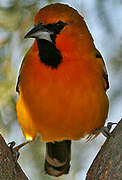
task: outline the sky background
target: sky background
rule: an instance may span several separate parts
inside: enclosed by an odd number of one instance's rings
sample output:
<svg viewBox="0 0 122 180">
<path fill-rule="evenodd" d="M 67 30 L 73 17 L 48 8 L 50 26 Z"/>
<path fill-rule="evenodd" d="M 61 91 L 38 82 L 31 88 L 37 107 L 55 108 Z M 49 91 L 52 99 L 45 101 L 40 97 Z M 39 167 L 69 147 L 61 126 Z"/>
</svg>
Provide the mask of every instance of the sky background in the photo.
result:
<svg viewBox="0 0 122 180">
<path fill-rule="evenodd" d="M 15 89 L 18 72 L 23 58 L 29 48 L 32 44 L 34 40 L 27 40 L 23 38 L 27 31 L 33 27 L 33 18 L 37 11 L 42 7 L 48 4 L 56 1 L 32 0 L 1 0 L 0 3 L 0 132 L 6 140 L 7 142 L 14 141 L 18 144 L 22 143 L 25 139 L 17 122 L 16 115 L 15 107 L 17 96 Z M 66 1 L 57 1 L 59 2 L 67 4 L 78 10 L 79 13 L 83 16 L 86 23 L 94 39 L 94 43 L 97 48 L 101 53 L 104 59 L 107 69 L 109 76 L 110 88 L 107 92 L 109 99 L 110 104 L 109 113 L 107 121 L 118 122 L 122 116 L 122 0 L 106 0 L 108 1 L 102 0 L 68 0 Z M 45 144 L 40 142 L 39 138 L 32 144 L 25 147 L 21 150 L 21 154 L 19 160 L 19 162 L 26 175 L 28 176 L 30 180 L 52 180 L 56 179 L 63 180 L 85 180 L 87 170 L 98 152 L 105 139 L 104 135 L 99 135 L 96 139 L 90 142 L 86 143 L 85 139 L 72 143 L 72 154 L 71 169 L 69 175 L 58 178 L 51 178 L 45 174 L 43 169 L 44 159 Z"/>
</svg>

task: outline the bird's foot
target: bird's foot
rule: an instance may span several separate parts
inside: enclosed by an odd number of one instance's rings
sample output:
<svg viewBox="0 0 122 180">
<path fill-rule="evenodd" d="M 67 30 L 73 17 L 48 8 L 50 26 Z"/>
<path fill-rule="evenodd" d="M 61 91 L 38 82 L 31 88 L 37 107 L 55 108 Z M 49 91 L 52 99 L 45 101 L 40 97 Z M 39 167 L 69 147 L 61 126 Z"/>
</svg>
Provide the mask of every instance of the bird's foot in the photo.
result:
<svg viewBox="0 0 122 180">
<path fill-rule="evenodd" d="M 95 132 L 94 130 L 93 134 L 97 134 L 101 133 L 107 138 L 111 136 L 111 132 L 110 131 L 113 125 L 117 124 L 118 123 L 108 122 L 106 127 L 105 125 L 104 127 L 95 129 Z"/>
<path fill-rule="evenodd" d="M 9 147 L 13 155 L 13 158 L 16 163 L 18 159 L 20 154 L 19 150 L 24 146 L 29 143 L 33 141 L 28 141 L 23 143 L 19 145 L 14 148 L 15 144 L 16 144 L 15 141 L 11 141 L 13 142 L 8 143 L 8 147 Z"/>
<path fill-rule="evenodd" d="M 87 139 L 87 143 L 89 140 L 93 140 L 99 133 L 101 133 L 107 138 L 111 136 L 111 132 L 110 131 L 113 125 L 117 124 L 118 123 L 109 122 L 106 124 L 108 125 L 100 128 L 95 129 L 93 132 L 93 134 L 88 136 Z"/>
</svg>

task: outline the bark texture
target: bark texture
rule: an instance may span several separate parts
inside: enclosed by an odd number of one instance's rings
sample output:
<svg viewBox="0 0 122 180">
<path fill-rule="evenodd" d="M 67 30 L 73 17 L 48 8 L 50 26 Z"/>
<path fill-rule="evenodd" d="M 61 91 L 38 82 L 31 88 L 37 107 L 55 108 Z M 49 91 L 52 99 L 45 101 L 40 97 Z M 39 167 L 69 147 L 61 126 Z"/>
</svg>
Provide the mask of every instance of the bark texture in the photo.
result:
<svg viewBox="0 0 122 180">
<path fill-rule="evenodd" d="M 28 180 L 28 179 L 17 162 L 16 163 L 13 157 L 13 155 L 10 149 L 9 149 L 2 136 L 0 134 L 0 180 Z"/>
<path fill-rule="evenodd" d="M 112 135 L 108 138 L 107 139 L 96 157 L 91 166 L 87 174 L 86 180 L 122 180 L 122 120 L 120 120 L 120 121 L 112 133 Z M 14 159 L 12 153 L 5 142 L 2 136 L 0 134 L 0 180 L 28 180 L 28 179 L 17 162 L 16 163 Z"/>
<path fill-rule="evenodd" d="M 106 140 L 101 149 L 94 160 L 89 170 L 88 169 L 86 180 L 122 180 L 122 118 L 116 127 L 113 131 L 111 136 L 108 138 Z"/>
</svg>

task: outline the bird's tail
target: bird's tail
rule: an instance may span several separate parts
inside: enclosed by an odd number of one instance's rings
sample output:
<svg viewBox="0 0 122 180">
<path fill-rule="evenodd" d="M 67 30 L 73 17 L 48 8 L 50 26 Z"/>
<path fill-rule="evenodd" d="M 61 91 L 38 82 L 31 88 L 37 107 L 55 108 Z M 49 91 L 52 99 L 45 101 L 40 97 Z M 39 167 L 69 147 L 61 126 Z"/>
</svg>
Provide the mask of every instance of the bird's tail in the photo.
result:
<svg viewBox="0 0 122 180">
<path fill-rule="evenodd" d="M 46 143 L 46 150 L 45 165 L 45 169 L 46 173 L 52 176 L 53 176 L 57 177 L 62 175 L 64 174 L 68 174 L 70 166 L 71 152 L 71 141 L 69 140 L 63 140 L 65 141 L 50 143 L 52 142 Z"/>
</svg>

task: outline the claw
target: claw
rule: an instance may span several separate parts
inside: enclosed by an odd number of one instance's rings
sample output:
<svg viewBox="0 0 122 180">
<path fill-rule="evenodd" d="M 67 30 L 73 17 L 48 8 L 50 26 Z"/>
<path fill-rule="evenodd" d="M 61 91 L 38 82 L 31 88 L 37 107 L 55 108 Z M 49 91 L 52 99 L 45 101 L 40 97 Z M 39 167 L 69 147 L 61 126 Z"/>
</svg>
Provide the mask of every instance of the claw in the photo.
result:
<svg viewBox="0 0 122 180">
<path fill-rule="evenodd" d="M 8 146 L 10 150 L 12 153 L 14 161 L 17 162 L 18 159 L 20 154 L 17 150 L 16 152 L 13 147 L 14 147 L 16 143 L 14 142 L 16 141 L 11 141 L 13 142 L 8 143 Z"/>
<path fill-rule="evenodd" d="M 16 144 L 15 141 L 11 141 L 13 142 L 8 143 L 8 147 L 9 147 L 13 155 L 13 158 L 16 163 L 18 159 L 20 154 L 19 152 L 20 148 L 21 148 L 27 144 L 33 141 L 28 141 L 23 143 L 19 145 L 14 148 L 13 148 L 15 145 Z"/>
<path fill-rule="evenodd" d="M 113 125 L 114 125 L 118 123 L 108 122 L 107 125 L 108 130 L 110 131 Z"/>
<path fill-rule="evenodd" d="M 110 131 L 113 125 L 117 124 L 118 123 L 108 122 L 106 127 L 103 127 L 102 134 L 106 137 L 110 137 L 111 135 Z"/>
<path fill-rule="evenodd" d="M 101 132 L 104 136 L 108 138 L 109 137 L 111 136 L 111 132 L 110 131 L 113 125 L 117 124 L 118 123 L 108 122 L 106 127 L 105 125 L 104 127 L 95 129 L 96 130 L 92 133 L 95 135 L 95 134 L 99 134 Z"/>
<path fill-rule="evenodd" d="M 13 148 L 15 145 L 16 144 L 15 141 L 10 142 L 8 143 L 8 147 L 11 149 L 13 149 Z"/>
</svg>

